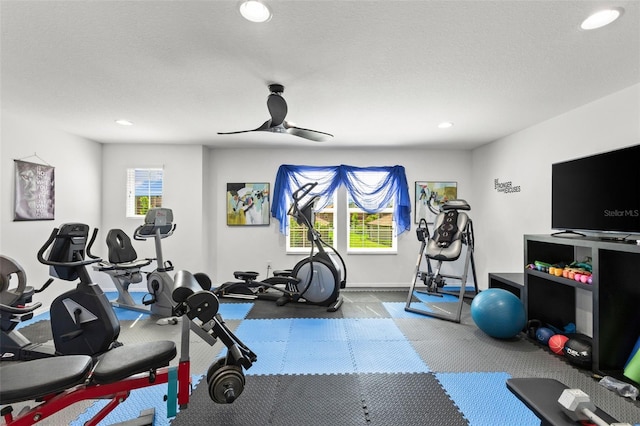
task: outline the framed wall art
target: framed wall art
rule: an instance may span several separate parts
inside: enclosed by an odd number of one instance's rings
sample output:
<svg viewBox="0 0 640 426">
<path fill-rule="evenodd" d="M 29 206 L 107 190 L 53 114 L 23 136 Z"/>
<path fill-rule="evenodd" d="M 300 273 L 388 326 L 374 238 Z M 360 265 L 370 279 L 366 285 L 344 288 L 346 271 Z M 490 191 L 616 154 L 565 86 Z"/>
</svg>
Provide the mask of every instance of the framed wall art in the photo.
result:
<svg viewBox="0 0 640 426">
<path fill-rule="evenodd" d="M 415 223 L 418 224 L 421 219 L 425 219 L 429 224 L 434 223 L 437 215 L 439 213 L 440 205 L 449 200 L 457 199 L 457 182 L 443 181 L 415 181 L 415 206 L 414 210 L 415 214 Z"/>
<path fill-rule="evenodd" d="M 55 192 L 54 167 L 46 165 L 18 160 L 14 160 L 15 166 L 14 221 L 54 220 L 55 208 Z"/>
<path fill-rule="evenodd" d="M 227 183 L 226 200 L 227 198 L 227 226 L 264 226 L 270 224 L 270 183 Z"/>
</svg>

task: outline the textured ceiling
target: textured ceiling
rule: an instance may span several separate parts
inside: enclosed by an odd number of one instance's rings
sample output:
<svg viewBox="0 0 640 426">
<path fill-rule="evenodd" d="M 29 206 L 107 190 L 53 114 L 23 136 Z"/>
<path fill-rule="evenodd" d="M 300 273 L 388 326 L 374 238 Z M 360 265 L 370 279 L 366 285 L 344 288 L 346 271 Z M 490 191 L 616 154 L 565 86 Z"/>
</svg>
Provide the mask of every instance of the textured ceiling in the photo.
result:
<svg viewBox="0 0 640 426">
<path fill-rule="evenodd" d="M 468 149 L 500 138 L 640 82 L 640 1 L 269 1 L 274 16 L 268 23 L 254 24 L 240 18 L 237 1 L 11 1 L 1 0 L 1 112 L 31 117 L 88 139 L 108 143 L 192 143 L 224 147 L 366 147 L 399 146 Z M 318 143 L 288 135 L 261 132 L 222 136 L 218 132 L 253 129 L 268 119 L 267 84 L 283 83 L 289 110 L 287 121 L 336 135 L 330 142 Z M 580 31 L 579 24 L 587 15 L 606 6 L 624 6 L 623 17 L 608 27 L 592 31 Z M 123 117 L 136 124 L 125 128 L 113 123 Z M 447 131 L 436 127 L 442 120 L 456 123 Z"/>
</svg>

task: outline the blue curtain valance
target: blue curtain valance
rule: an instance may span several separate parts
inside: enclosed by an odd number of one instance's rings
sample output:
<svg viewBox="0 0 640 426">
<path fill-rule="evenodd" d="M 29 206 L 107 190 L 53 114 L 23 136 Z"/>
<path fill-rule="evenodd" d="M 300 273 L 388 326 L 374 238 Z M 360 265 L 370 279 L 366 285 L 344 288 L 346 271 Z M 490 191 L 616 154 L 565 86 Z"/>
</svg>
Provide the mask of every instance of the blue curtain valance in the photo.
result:
<svg viewBox="0 0 640 426">
<path fill-rule="evenodd" d="M 397 234 L 410 230 L 411 222 L 411 205 L 405 171 L 403 166 L 382 167 L 360 167 L 344 165 L 330 166 L 281 165 L 277 172 L 272 200 L 271 214 L 279 221 L 279 231 L 286 235 L 288 226 L 287 210 L 292 198 L 292 193 L 307 182 L 319 182 L 310 195 L 319 195 L 318 211 L 327 206 L 331 201 L 334 193 L 340 185 L 344 185 L 356 205 L 368 213 L 374 213 L 386 207 L 390 202 L 394 201 L 393 219 L 396 223 Z"/>
</svg>

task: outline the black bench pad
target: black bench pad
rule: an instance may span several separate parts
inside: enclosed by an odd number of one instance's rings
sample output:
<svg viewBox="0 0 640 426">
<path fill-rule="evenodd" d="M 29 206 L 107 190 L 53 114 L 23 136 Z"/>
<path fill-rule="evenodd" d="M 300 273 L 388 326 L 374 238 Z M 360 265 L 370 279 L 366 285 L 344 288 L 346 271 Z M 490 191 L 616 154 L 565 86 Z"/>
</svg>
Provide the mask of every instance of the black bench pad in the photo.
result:
<svg viewBox="0 0 640 426">
<path fill-rule="evenodd" d="M 541 426 L 574 426 L 578 424 L 571 420 L 563 411 L 558 401 L 563 391 L 569 387 L 554 379 L 546 378 L 511 378 L 507 380 L 507 388 L 519 398 L 541 421 Z M 608 423 L 618 422 L 602 410 L 597 408 L 595 414 Z"/>
<path fill-rule="evenodd" d="M 97 364 L 92 377 L 94 382 L 100 384 L 112 383 L 123 379 L 135 374 L 167 366 L 177 353 L 174 341 L 156 341 L 136 344 L 127 344 L 110 350 L 99 357 Z"/>
<path fill-rule="evenodd" d="M 0 368 L 0 376 L 2 380 L 2 385 L 0 391 L 0 405 L 8 404 L 23 401 L 38 399 L 47 395 L 60 392 L 84 382 L 91 370 L 93 364 L 91 356 L 81 355 L 69 355 L 41 359 L 24 362 L 3 362 Z"/>
</svg>

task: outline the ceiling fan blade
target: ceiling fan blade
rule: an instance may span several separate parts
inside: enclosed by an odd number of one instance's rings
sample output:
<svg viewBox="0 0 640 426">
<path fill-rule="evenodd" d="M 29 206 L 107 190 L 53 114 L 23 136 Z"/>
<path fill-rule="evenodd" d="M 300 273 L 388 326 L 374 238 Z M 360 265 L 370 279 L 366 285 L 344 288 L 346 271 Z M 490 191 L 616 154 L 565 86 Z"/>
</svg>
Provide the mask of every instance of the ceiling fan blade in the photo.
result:
<svg viewBox="0 0 640 426">
<path fill-rule="evenodd" d="M 268 96 L 267 103 L 268 109 L 271 116 L 271 127 L 276 127 L 283 123 L 288 111 L 286 102 L 283 97 L 278 94 L 273 93 Z"/>
<path fill-rule="evenodd" d="M 328 133 L 318 131 L 299 127 L 291 125 L 285 121 L 283 124 L 286 130 L 289 134 L 311 140 L 317 142 L 323 142 L 328 140 L 334 136 Z"/>
<path fill-rule="evenodd" d="M 318 142 L 323 142 L 333 137 L 333 135 L 328 133 L 318 131 L 295 126 L 285 121 L 288 110 L 287 104 L 285 100 L 282 96 L 284 90 L 284 86 L 277 84 L 269 84 L 270 95 L 267 100 L 267 105 L 271 118 L 263 123 L 261 126 L 255 129 L 230 132 L 218 132 L 219 135 L 225 135 L 242 133 L 260 131 L 266 131 L 274 133 L 285 133 Z"/>
<path fill-rule="evenodd" d="M 236 134 L 249 132 L 262 131 L 268 130 L 270 126 L 271 120 L 267 120 L 259 127 L 255 129 L 238 131 L 226 132 L 218 132 L 217 134 L 219 135 L 223 135 Z"/>
</svg>

